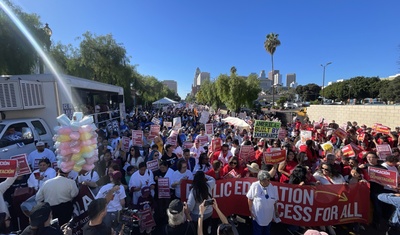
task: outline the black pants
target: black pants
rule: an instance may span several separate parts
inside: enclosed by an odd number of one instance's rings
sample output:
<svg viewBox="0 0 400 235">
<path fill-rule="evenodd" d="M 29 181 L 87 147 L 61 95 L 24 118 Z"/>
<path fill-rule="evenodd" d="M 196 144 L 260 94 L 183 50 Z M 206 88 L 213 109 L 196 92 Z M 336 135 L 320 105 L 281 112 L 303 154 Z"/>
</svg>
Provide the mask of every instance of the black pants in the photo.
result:
<svg viewBox="0 0 400 235">
<path fill-rule="evenodd" d="M 61 203 L 61 204 L 53 206 L 51 206 L 52 211 L 53 219 L 58 218 L 59 224 L 61 226 L 68 222 L 71 219 L 73 210 L 73 204 L 70 200 L 70 202 Z"/>
</svg>

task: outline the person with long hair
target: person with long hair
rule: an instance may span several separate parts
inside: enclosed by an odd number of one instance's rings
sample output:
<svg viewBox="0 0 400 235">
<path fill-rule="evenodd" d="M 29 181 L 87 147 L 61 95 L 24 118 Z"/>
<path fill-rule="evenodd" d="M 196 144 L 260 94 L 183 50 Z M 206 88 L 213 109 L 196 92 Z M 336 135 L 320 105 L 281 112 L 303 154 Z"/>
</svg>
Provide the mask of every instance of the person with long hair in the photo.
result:
<svg viewBox="0 0 400 235">
<path fill-rule="evenodd" d="M 187 205 L 189 210 L 191 213 L 192 222 L 193 220 L 195 223 L 200 215 L 199 209 L 199 205 L 205 200 L 213 200 L 211 195 L 213 190 L 215 186 L 215 179 L 207 175 L 202 171 L 197 171 L 193 179 L 192 188 L 189 194 Z M 204 222 L 203 233 L 208 234 L 207 230 L 210 225 L 211 227 L 211 218 L 213 211 L 212 205 L 207 205 L 204 214 Z"/>
<path fill-rule="evenodd" d="M 131 146 L 133 147 L 130 147 L 129 152 L 126 157 L 126 163 L 130 163 L 128 164 L 134 166 L 134 172 L 138 170 L 139 168 L 139 164 L 144 161 L 143 157 L 140 154 L 139 148 L 135 147 Z"/>
<path fill-rule="evenodd" d="M 223 172 L 224 178 L 241 178 L 243 173 L 244 173 L 244 168 L 239 165 L 239 161 L 238 157 L 234 156 L 229 159 L 229 163 L 223 167 Z"/>
<path fill-rule="evenodd" d="M 200 155 L 198 164 L 196 164 L 193 170 L 193 174 L 194 174 L 198 171 L 202 171 L 205 172 L 209 171 L 212 167 L 210 164 L 209 159 L 206 153 L 201 153 Z"/>
<path fill-rule="evenodd" d="M 280 163 L 278 169 L 279 172 L 281 173 L 280 180 L 281 183 L 287 183 L 289 180 L 289 178 L 293 170 L 298 164 L 298 163 L 295 157 L 295 153 L 293 151 L 289 150 L 287 153 L 286 160 Z"/>
<path fill-rule="evenodd" d="M 43 183 L 49 179 L 55 178 L 57 174 L 56 172 L 51 166 L 50 160 L 46 158 L 39 160 L 39 169 L 33 171 L 28 179 L 28 187 L 33 188 L 37 191 L 43 184 Z"/>
<path fill-rule="evenodd" d="M 112 198 L 107 205 L 107 213 L 103 220 L 106 226 L 111 227 L 118 232 L 121 228 L 117 220 L 118 215 L 118 211 L 122 210 L 125 206 L 125 201 L 126 195 L 125 190 L 121 183 L 122 173 L 119 171 L 113 171 L 110 175 L 110 180 L 111 182 L 105 185 L 101 188 L 96 196 L 96 199 L 101 198 L 106 198 L 110 191 L 113 190 Z"/>
</svg>

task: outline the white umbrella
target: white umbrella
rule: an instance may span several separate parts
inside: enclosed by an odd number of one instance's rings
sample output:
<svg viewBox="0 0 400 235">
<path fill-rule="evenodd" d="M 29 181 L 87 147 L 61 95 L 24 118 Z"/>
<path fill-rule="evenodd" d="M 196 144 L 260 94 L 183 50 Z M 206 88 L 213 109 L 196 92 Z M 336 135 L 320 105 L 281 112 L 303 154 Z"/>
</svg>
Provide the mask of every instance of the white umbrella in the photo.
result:
<svg viewBox="0 0 400 235">
<path fill-rule="evenodd" d="M 250 125 L 243 120 L 239 118 L 233 117 L 228 117 L 224 119 L 222 119 L 222 121 L 239 128 L 242 129 L 250 130 Z"/>
</svg>

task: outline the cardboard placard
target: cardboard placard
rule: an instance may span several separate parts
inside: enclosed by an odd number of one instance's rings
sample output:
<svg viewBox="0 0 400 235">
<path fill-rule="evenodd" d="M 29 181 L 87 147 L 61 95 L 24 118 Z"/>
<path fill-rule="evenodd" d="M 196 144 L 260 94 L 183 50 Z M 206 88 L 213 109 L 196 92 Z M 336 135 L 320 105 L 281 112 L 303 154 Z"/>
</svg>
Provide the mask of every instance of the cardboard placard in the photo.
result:
<svg viewBox="0 0 400 235">
<path fill-rule="evenodd" d="M 208 136 L 197 136 L 196 138 L 199 140 L 200 146 L 203 146 L 207 144 L 208 142 Z"/>
<path fill-rule="evenodd" d="M 345 139 L 347 136 L 347 132 L 344 130 L 340 128 L 337 128 L 334 132 L 335 135 L 337 136 L 341 139 Z"/>
<path fill-rule="evenodd" d="M 14 177 L 16 174 L 16 170 L 18 161 L 10 159 L 11 160 L 0 160 L 0 178 Z"/>
<path fill-rule="evenodd" d="M 365 138 L 365 134 L 366 133 L 362 132 L 358 134 L 357 139 L 358 140 L 363 142 Z"/>
<path fill-rule="evenodd" d="M 375 182 L 384 186 L 388 186 L 393 188 L 397 188 L 398 186 L 398 172 L 380 168 L 372 167 L 368 167 L 368 173 L 371 181 Z"/>
<path fill-rule="evenodd" d="M 154 125 L 159 125 L 160 123 L 160 122 L 159 118 L 153 117 L 151 121 Z"/>
<path fill-rule="evenodd" d="M 189 149 L 193 147 L 194 143 L 189 141 L 185 141 L 182 145 L 183 145 L 183 149 Z"/>
<path fill-rule="evenodd" d="M 181 117 L 177 117 L 173 118 L 173 125 L 172 129 L 177 130 L 180 128 L 181 128 Z"/>
<path fill-rule="evenodd" d="M 25 154 L 20 154 L 22 155 L 17 155 L 10 157 L 10 159 L 17 160 L 19 168 L 19 173 L 18 171 L 17 176 L 25 175 L 27 174 L 31 174 L 32 172 L 27 161 L 27 155 Z"/>
<path fill-rule="evenodd" d="M 348 145 L 343 146 L 341 150 L 342 150 L 343 154 L 343 156 L 348 157 L 355 157 L 356 155 L 355 151 L 353 150 L 352 145 L 348 144 Z"/>
<path fill-rule="evenodd" d="M 205 124 L 205 134 L 208 135 L 213 135 L 214 133 L 213 125 L 212 123 L 209 123 Z"/>
<path fill-rule="evenodd" d="M 140 221 L 139 223 L 141 232 L 142 231 L 151 230 L 152 228 L 156 226 L 156 224 L 154 220 L 153 215 L 151 208 L 146 208 L 148 209 L 142 210 L 140 212 Z"/>
<path fill-rule="evenodd" d="M 212 139 L 211 144 L 211 148 L 213 152 L 220 151 L 221 151 L 222 146 L 222 142 L 221 138 L 215 138 L 217 139 Z"/>
<path fill-rule="evenodd" d="M 271 165 L 279 163 L 283 161 L 285 161 L 286 157 L 286 150 L 278 150 L 280 151 L 266 152 L 265 150 L 264 155 L 264 159 L 265 163 Z"/>
<path fill-rule="evenodd" d="M 239 173 L 234 170 L 236 169 L 233 169 L 227 173 L 224 177 L 227 178 L 237 178 L 241 175 Z"/>
<path fill-rule="evenodd" d="M 377 154 L 381 160 L 385 160 L 387 156 L 391 156 L 392 154 L 391 148 L 389 144 L 380 144 L 382 145 L 377 145 L 376 148 Z"/>
<path fill-rule="evenodd" d="M 244 145 L 240 147 L 240 150 L 239 155 L 242 160 L 247 163 L 247 162 L 251 162 L 256 160 L 255 158 L 255 154 L 254 147 L 251 145 Z"/>
<path fill-rule="evenodd" d="M 142 147 L 143 145 L 143 131 L 141 130 L 132 130 L 132 138 L 133 146 L 137 146 Z"/>
<path fill-rule="evenodd" d="M 388 135 L 390 133 L 391 129 L 391 128 L 388 127 L 383 125 L 378 125 L 375 127 L 375 131 L 380 133 Z"/>
<path fill-rule="evenodd" d="M 158 198 L 170 198 L 171 194 L 170 191 L 169 182 L 169 178 L 158 178 Z"/>
<path fill-rule="evenodd" d="M 158 159 L 153 159 L 155 160 L 148 161 L 146 162 L 147 168 L 148 169 L 152 171 L 155 171 L 159 169 L 159 164 Z"/>
<path fill-rule="evenodd" d="M 301 142 L 305 144 L 307 140 L 311 140 L 312 138 L 312 132 L 307 130 L 301 130 L 300 133 Z"/>
<path fill-rule="evenodd" d="M 158 137 L 160 133 L 160 126 L 158 125 L 151 125 L 150 128 L 149 139 L 154 140 L 154 139 L 157 135 Z"/>
<path fill-rule="evenodd" d="M 172 126 L 172 122 L 164 122 L 164 126 L 168 128 L 171 128 Z"/>
<path fill-rule="evenodd" d="M 278 133 L 280 126 L 281 128 L 281 123 L 279 122 L 274 122 L 258 120 L 255 120 L 253 136 L 255 138 L 274 138 L 274 139 L 278 138 Z"/>
<path fill-rule="evenodd" d="M 129 145 L 130 139 L 129 137 L 123 136 L 121 139 L 121 150 L 125 152 L 128 152 L 129 150 Z"/>
</svg>

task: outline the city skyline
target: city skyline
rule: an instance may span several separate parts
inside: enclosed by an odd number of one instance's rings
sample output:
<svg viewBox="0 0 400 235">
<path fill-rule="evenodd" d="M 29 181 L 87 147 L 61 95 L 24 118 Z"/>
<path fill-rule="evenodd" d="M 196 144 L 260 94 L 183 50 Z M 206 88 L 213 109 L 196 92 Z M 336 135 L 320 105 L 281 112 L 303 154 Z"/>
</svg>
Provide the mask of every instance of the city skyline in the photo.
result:
<svg viewBox="0 0 400 235">
<path fill-rule="evenodd" d="M 159 81 L 168 80 L 176 80 L 178 84 L 178 93 L 183 99 L 191 90 L 193 72 L 198 67 L 210 73 L 211 80 L 222 74 L 229 74 L 232 66 L 236 67 L 238 74 L 246 76 L 262 70 L 271 71 L 271 55 L 264 50 L 264 42 L 267 34 L 273 32 L 279 34 L 280 45 L 274 55 L 274 68 L 279 69 L 281 74 L 296 73 L 297 83 L 301 85 L 312 83 L 322 86 L 323 71 L 320 65 L 332 62 L 326 69 L 325 86 L 328 82 L 360 76 L 372 77 L 377 76 L 382 78 L 399 73 L 399 43 L 400 33 L 395 26 L 397 11 L 400 7 L 400 2 L 396 0 L 389 0 L 382 2 L 372 0 L 338 1 L 324 1 L 312 0 L 301 2 L 291 0 L 250 2 L 234 0 L 227 3 L 223 1 L 182 2 L 174 0 L 134 1 L 122 0 L 115 4 L 99 4 L 99 1 L 56 1 L 44 0 L 40 1 L 16 0 L 12 2 L 21 7 L 24 12 L 38 14 L 43 24 L 48 23 L 53 32 L 52 39 L 53 43 L 60 42 L 65 45 L 80 46 L 77 38 L 87 31 L 97 35 L 112 34 L 114 39 L 125 47 L 132 65 L 136 65 L 139 73 L 156 77 Z M 195 12 L 204 14 L 208 17 L 193 17 Z"/>
</svg>

